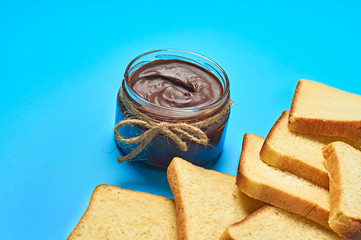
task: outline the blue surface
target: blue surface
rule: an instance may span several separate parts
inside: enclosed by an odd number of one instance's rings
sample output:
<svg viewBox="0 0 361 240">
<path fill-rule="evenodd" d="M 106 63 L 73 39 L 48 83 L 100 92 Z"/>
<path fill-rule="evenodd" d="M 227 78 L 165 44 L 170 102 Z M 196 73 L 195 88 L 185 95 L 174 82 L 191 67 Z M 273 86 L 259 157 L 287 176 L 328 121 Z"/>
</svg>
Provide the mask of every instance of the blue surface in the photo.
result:
<svg viewBox="0 0 361 240">
<path fill-rule="evenodd" d="M 116 158 L 119 154 L 113 140 L 113 131 L 116 95 L 126 66 L 137 55 L 150 50 L 165 48 L 179 48 L 197 52 L 214 60 L 224 68 L 230 79 L 232 96 L 237 105 L 233 106 L 223 155 L 212 168 L 235 175 L 244 132 L 251 132 L 265 137 L 273 124 L 283 110 L 289 109 L 298 79 L 302 78 L 315 80 L 361 95 L 360 59 L 361 53 L 361 4 L 357 1 L 305 1 L 261 1 L 250 3 L 243 3 L 236 1 L 183 1 L 179 2 L 129 1 L 76 2 L 70 1 L 0 1 L 0 179 L 0 239 L 66 239 L 86 209 L 93 190 L 98 184 L 105 183 L 172 197 L 166 178 L 165 172 L 127 163 L 118 164 Z"/>
</svg>

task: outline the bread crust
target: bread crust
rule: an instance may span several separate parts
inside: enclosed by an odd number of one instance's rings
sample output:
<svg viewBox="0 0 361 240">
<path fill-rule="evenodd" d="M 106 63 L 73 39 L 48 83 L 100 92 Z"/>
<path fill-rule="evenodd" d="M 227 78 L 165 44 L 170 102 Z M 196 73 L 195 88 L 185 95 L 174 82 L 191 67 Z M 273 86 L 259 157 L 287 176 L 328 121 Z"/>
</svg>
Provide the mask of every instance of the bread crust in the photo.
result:
<svg viewBox="0 0 361 240">
<path fill-rule="evenodd" d="M 291 111 L 289 121 L 289 129 L 294 132 L 311 134 L 315 134 L 329 136 L 361 136 L 361 121 L 339 121 L 319 119 L 295 117 L 292 113 L 292 109 Z"/>
<path fill-rule="evenodd" d="M 249 196 L 268 203 L 289 211 L 295 213 L 299 214 L 308 218 L 330 229 L 328 222 L 329 214 L 329 210 L 315 204 L 306 200 L 290 194 L 283 191 L 272 186 L 254 182 L 248 177 L 247 170 L 243 167 L 244 165 L 245 158 L 244 154 L 241 154 L 240 160 L 238 168 L 236 184 L 241 191 L 245 193 Z M 248 140 L 248 134 L 245 134 L 243 144 L 243 149 L 247 148 L 249 143 Z M 260 138 L 262 137 L 256 136 Z"/>
<path fill-rule="evenodd" d="M 337 215 L 337 213 L 331 213 L 330 216 L 330 221 L 329 223 L 331 228 L 337 233 L 341 236 L 342 236 L 349 239 L 356 240 L 360 240 L 361 238 L 361 220 L 349 216 L 343 215 Z"/>
<path fill-rule="evenodd" d="M 277 168 L 294 174 L 305 179 L 322 187 L 328 189 L 329 185 L 328 174 L 325 172 L 319 169 L 307 164 L 304 162 L 300 162 L 299 160 L 288 155 L 281 155 L 276 151 L 266 142 L 265 142 L 261 150 L 260 155 L 263 161 Z M 271 163 L 269 157 L 270 156 L 278 156 L 276 160 Z"/>
<path fill-rule="evenodd" d="M 281 116 L 276 122 L 273 126 L 271 130 L 265 140 L 260 152 L 260 156 L 262 160 L 271 165 L 282 170 L 292 173 L 307 180 L 325 188 L 328 189 L 329 185 L 328 173 L 327 172 L 301 161 L 300 161 L 292 156 L 278 153 L 269 143 L 269 139 L 273 137 L 274 131 L 280 125 L 281 119 L 287 115 L 289 111 L 284 111 Z"/>
<path fill-rule="evenodd" d="M 361 239 L 361 218 L 357 218 L 350 216 L 343 212 L 341 208 L 342 195 L 344 191 L 343 186 L 341 183 L 341 178 L 340 163 L 336 152 L 335 145 L 337 143 L 332 143 L 323 148 L 323 153 L 326 160 L 326 165 L 330 175 L 330 213 L 329 224 L 332 229 L 340 235 L 349 239 L 353 239 L 357 240 Z"/>
<path fill-rule="evenodd" d="M 304 82 L 309 80 L 300 79 L 298 83 L 296 89 L 291 106 L 289 121 L 289 129 L 294 132 L 302 133 L 315 134 L 330 136 L 361 136 L 361 120 L 357 121 L 339 121 L 323 119 L 310 118 L 298 117 L 294 115 L 295 110 L 297 105 L 299 101 L 299 96 L 302 86 Z"/>
<path fill-rule="evenodd" d="M 192 239 L 188 236 L 187 223 L 187 217 L 184 215 L 178 213 L 182 213 L 187 212 L 184 210 L 185 206 L 183 204 L 182 195 L 179 191 L 178 183 L 180 182 L 176 173 L 176 170 L 175 161 L 171 161 L 170 165 L 168 166 L 167 173 L 167 177 L 172 193 L 173 191 L 174 199 L 177 199 L 176 209 L 177 221 L 177 230 L 178 238 L 179 240 L 183 240 Z"/>
<path fill-rule="evenodd" d="M 284 192 L 278 189 L 271 186 L 263 185 L 259 185 L 257 189 L 250 188 L 249 185 L 253 181 L 248 178 L 244 176 L 242 177 L 240 172 L 240 176 L 237 180 L 237 185 L 239 188 L 241 190 L 249 196 L 268 203 L 286 210 L 306 217 L 330 229 L 328 222 L 329 214 L 329 210 L 321 207 L 313 203 Z"/>
</svg>

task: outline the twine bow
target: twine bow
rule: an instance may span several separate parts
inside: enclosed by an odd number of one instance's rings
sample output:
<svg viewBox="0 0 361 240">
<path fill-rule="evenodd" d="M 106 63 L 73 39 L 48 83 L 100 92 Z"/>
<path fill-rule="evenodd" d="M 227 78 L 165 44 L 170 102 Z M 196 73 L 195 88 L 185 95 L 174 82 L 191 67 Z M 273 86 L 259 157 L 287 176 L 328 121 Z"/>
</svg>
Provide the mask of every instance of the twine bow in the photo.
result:
<svg viewBox="0 0 361 240">
<path fill-rule="evenodd" d="M 114 131 L 116 138 L 120 141 L 127 143 L 136 143 L 140 142 L 139 146 L 135 149 L 129 154 L 123 157 L 118 157 L 118 162 L 126 161 L 132 158 L 142 151 L 150 142 L 156 135 L 161 134 L 171 138 L 179 147 L 182 151 L 187 151 L 188 147 L 186 143 L 183 139 L 188 139 L 197 143 L 205 145 L 208 143 L 208 137 L 202 130 L 197 127 L 184 123 L 170 123 L 166 122 L 154 123 L 136 119 L 127 119 L 120 122 L 115 126 Z M 136 125 L 144 127 L 149 129 L 142 134 L 138 136 L 130 138 L 125 138 L 119 134 L 118 129 L 126 125 Z"/>
<path fill-rule="evenodd" d="M 129 117 L 119 122 L 114 128 L 115 137 L 119 141 L 130 144 L 133 143 L 140 143 L 139 146 L 126 156 L 120 157 L 118 158 L 118 162 L 122 162 L 130 160 L 143 150 L 152 140 L 155 137 L 159 134 L 161 134 L 172 139 L 182 151 L 187 151 L 188 147 L 185 140 L 192 141 L 204 145 L 210 144 L 207 134 L 200 128 L 208 126 L 213 123 L 219 121 L 222 116 L 229 112 L 231 103 L 229 102 L 220 112 L 215 115 L 200 121 L 192 123 L 188 123 L 182 122 L 178 123 L 172 122 L 159 121 L 152 118 L 135 109 L 133 105 L 124 96 L 122 87 L 119 93 L 120 104 L 124 107 L 126 115 Z M 129 138 L 125 138 L 117 131 L 122 127 L 127 125 L 137 125 L 148 130 L 138 136 Z"/>
</svg>

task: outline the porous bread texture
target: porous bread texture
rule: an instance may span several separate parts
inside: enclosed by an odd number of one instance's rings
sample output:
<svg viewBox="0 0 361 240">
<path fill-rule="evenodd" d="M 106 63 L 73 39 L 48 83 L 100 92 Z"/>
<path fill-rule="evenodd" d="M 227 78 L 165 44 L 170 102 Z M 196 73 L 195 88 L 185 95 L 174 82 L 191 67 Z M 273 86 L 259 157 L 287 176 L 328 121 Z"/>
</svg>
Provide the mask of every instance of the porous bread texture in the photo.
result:
<svg viewBox="0 0 361 240">
<path fill-rule="evenodd" d="M 323 151 L 326 160 L 326 164 L 330 177 L 330 205 L 331 209 L 329 221 L 329 225 L 334 231 L 347 238 L 352 239 L 361 239 L 361 152 L 349 145 L 343 142 L 334 142 L 325 147 Z"/>
<path fill-rule="evenodd" d="M 177 239 L 175 202 L 171 199 L 147 193 L 122 189 L 118 187 L 109 185 L 98 185 L 93 193 L 88 208 L 75 228 L 68 238 L 68 240 L 98 240 L 102 239 L 113 240 L 132 240 L 149 239 L 160 240 Z"/>
<path fill-rule="evenodd" d="M 307 80 L 299 80 L 292 103 L 289 121 L 289 129 L 295 132 L 316 134 L 332 136 L 361 136 L 361 96 L 337 89 L 318 82 Z"/>
<path fill-rule="evenodd" d="M 253 213 L 241 221 L 231 225 L 227 228 L 220 239 L 221 240 L 260 240 L 258 239 L 267 240 L 281 239 L 284 240 L 312 240 L 316 239 L 339 240 L 344 239 L 332 231 L 304 217 L 281 209 L 276 207 L 267 205 Z"/>
<path fill-rule="evenodd" d="M 167 174 L 168 180 L 176 202 L 178 235 L 178 239 L 196 239 L 200 240 L 205 239 L 210 240 L 219 238 L 227 226 L 241 220 L 257 209 L 265 204 L 257 200 L 252 199 L 240 192 L 235 184 L 236 176 L 226 174 L 196 166 L 180 158 L 174 158 L 168 167 Z"/>
<path fill-rule="evenodd" d="M 260 152 L 261 159 L 271 165 L 282 170 L 290 172 L 307 180 L 325 188 L 328 188 L 329 184 L 328 173 L 324 164 L 324 158 L 322 152 L 322 148 L 328 144 L 335 141 L 343 141 L 348 143 L 357 148 L 361 149 L 361 137 L 339 137 L 297 133 L 293 132 L 288 129 L 288 125 L 289 111 L 284 111 L 272 128 L 265 141 Z"/>
<path fill-rule="evenodd" d="M 328 220 L 330 208 L 329 201 L 329 194 L 327 190 L 304 179 L 292 174 L 273 167 L 264 162 L 260 158 L 259 153 L 265 138 L 251 134 L 245 134 L 243 142 L 243 146 L 240 159 L 237 176 L 237 184 L 240 190 L 251 197 L 271 204 L 306 217 L 328 228 Z"/>
</svg>

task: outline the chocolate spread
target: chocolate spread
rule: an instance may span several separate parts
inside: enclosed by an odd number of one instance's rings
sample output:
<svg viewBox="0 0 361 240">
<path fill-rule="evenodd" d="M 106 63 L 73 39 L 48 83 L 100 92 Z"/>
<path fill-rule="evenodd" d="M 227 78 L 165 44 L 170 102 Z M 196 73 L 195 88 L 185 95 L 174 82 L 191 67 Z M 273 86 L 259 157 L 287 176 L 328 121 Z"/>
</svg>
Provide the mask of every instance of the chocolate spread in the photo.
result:
<svg viewBox="0 0 361 240">
<path fill-rule="evenodd" d="M 144 99 L 157 105 L 168 108 L 191 109 L 196 109 L 204 106 L 208 106 L 221 98 L 223 94 L 223 89 L 219 80 L 214 74 L 207 70 L 189 62 L 173 59 L 163 59 L 161 60 L 155 60 L 140 67 L 131 75 L 129 83 L 133 90 Z"/>
</svg>

